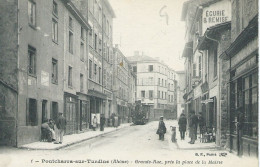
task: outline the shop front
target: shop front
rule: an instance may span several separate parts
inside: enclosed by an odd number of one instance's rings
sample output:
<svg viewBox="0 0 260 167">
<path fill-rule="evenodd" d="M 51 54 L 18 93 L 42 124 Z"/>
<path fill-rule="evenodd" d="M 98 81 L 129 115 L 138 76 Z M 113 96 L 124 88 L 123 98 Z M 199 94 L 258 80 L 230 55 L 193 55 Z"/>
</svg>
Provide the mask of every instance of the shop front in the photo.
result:
<svg viewBox="0 0 260 167">
<path fill-rule="evenodd" d="M 66 129 L 65 134 L 71 134 L 76 133 L 78 129 L 77 124 L 78 124 L 77 119 L 79 117 L 78 110 L 78 96 L 65 92 L 64 95 L 64 116 L 66 119 L 67 124 L 66 125 Z"/>
</svg>

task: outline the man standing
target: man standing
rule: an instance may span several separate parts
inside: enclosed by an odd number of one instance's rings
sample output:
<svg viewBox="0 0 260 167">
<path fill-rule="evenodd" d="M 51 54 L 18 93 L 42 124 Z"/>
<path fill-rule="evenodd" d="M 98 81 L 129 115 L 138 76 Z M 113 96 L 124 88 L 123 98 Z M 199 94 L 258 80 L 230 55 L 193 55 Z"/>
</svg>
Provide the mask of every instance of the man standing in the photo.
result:
<svg viewBox="0 0 260 167">
<path fill-rule="evenodd" d="M 190 113 L 191 113 L 189 124 L 190 131 L 190 135 L 191 141 L 188 143 L 193 144 L 194 144 L 196 139 L 197 129 L 198 118 L 197 117 L 195 114 L 195 111 L 191 111 Z"/>
<path fill-rule="evenodd" d="M 57 136 L 57 140 L 56 140 L 55 144 L 62 144 L 63 140 L 63 136 L 66 128 L 66 123 L 67 123 L 65 118 L 63 117 L 63 113 L 59 112 L 59 117 L 58 117 L 56 125 L 58 130 Z"/>
<path fill-rule="evenodd" d="M 95 115 L 94 115 L 92 123 L 93 129 L 95 132 L 97 125 L 97 119 Z"/>
<path fill-rule="evenodd" d="M 164 140 L 164 135 L 166 132 L 166 128 L 165 124 L 163 120 L 163 116 L 161 116 L 160 119 L 157 131 L 156 133 L 159 135 L 159 140 L 163 140 L 162 141 Z"/>
<path fill-rule="evenodd" d="M 100 131 L 104 131 L 105 121 L 106 121 L 105 118 L 104 114 L 102 114 L 100 120 Z"/>
<path fill-rule="evenodd" d="M 178 122 L 179 128 L 181 139 L 182 140 L 186 139 L 185 138 L 185 135 L 187 123 L 187 120 L 184 113 L 182 113 L 180 117 Z"/>
</svg>

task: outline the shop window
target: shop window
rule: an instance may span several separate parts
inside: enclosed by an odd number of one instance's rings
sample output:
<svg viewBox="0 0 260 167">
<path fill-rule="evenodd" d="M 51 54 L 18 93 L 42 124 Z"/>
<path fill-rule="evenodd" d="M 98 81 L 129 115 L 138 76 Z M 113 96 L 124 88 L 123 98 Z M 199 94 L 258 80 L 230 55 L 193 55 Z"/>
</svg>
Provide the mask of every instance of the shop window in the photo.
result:
<svg viewBox="0 0 260 167">
<path fill-rule="evenodd" d="M 48 118 L 47 117 L 47 100 L 43 100 L 42 103 L 42 123 L 46 122 Z"/>
<path fill-rule="evenodd" d="M 248 76 L 243 79 L 243 83 L 244 105 L 243 121 L 244 123 L 243 130 L 243 134 L 250 137 L 257 138 L 258 136 L 258 77 L 257 73 L 255 73 L 253 74 Z"/>
<path fill-rule="evenodd" d="M 37 103 L 36 99 L 32 99 L 30 98 L 28 99 L 27 100 L 27 114 L 26 125 L 29 126 L 37 126 Z"/>
</svg>

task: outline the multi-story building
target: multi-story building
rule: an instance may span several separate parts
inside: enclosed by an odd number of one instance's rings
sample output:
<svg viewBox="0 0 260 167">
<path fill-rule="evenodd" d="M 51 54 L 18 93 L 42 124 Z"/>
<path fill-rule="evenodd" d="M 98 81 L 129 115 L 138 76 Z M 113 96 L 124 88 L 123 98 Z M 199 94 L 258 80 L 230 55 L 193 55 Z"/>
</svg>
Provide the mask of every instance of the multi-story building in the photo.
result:
<svg viewBox="0 0 260 167">
<path fill-rule="evenodd" d="M 107 0 L 89 0 L 88 3 L 88 14 L 87 12 L 88 21 L 91 27 L 91 30 L 89 34 L 89 56 L 88 61 L 89 77 L 88 75 L 89 80 L 88 95 L 90 98 L 90 109 L 92 117 L 95 115 L 99 118 L 100 114 L 104 114 L 104 116 L 108 119 L 112 111 L 112 106 L 111 102 L 112 98 L 112 73 L 113 69 L 112 64 L 112 27 L 113 23 L 112 20 L 115 16 L 112 8 Z M 84 1 L 82 0 L 82 4 Z"/>
<path fill-rule="evenodd" d="M 120 121 L 120 123 L 125 123 L 130 121 L 131 113 L 133 109 L 135 101 L 135 84 L 136 80 L 135 76 L 132 71 L 132 69 L 127 59 L 120 50 L 117 44 L 114 49 L 114 69 L 113 82 L 114 102 L 114 110 L 118 116 Z"/>
<path fill-rule="evenodd" d="M 185 90 L 185 71 L 176 71 L 176 80 L 178 81 L 177 90 L 177 117 L 179 118 L 182 112 L 184 112 L 185 101 L 184 101 L 183 97 Z"/>
<path fill-rule="evenodd" d="M 216 139 L 216 144 L 223 147 L 226 146 L 240 155 L 258 155 L 258 150 L 257 141 L 258 113 L 255 107 L 258 101 L 256 88 L 258 84 L 257 79 L 258 74 L 257 53 L 258 47 L 257 42 L 258 38 L 257 27 L 257 20 L 258 10 L 255 6 L 259 5 L 257 1 L 250 1 L 249 6 L 247 3 L 237 0 L 232 1 L 228 0 L 195 1 L 191 0 L 184 3 L 183 7 L 182 20 L 186 22 L 186 45 L 184 49 L 183 55 L 186 59 L 185 65 L 186 83 L 186 91 L 184 96 L 186 104 L 185 109 L 187 113 L 194 109 L 196 113 L 201 112 L 206 121 L 206 126 L 207 130 L 212 131 Z M 249 92 L 254 90 L 255 93 Z"/>
<path fill-rule="evenodd" d="M 79 11 L 72 2 L 61 0 L 48 1 L 32 0 L 14 1 L 3 1 L 1 7 L 1 13 L 2 21 L 9 24 L 1 24 L 0 29 L 0 44 L 2 55 L 0 62 L 1 73 L 0 82 L 0 87 L 1 91 L 0 96 L 0 108 L 1 112 L 0 121 L 0 143 L 3 144 L 17 146 L 39 140 L 40 136 L 41 123 L 46 119 L 52 118 L 56 120 L 58 112 L 63 112 L 68 122 L 66 133 L 75 133 L 80 128 L 80 120 L 84 122 L 85 120 L 80 119 L 78 110 L 78 97 L 77 93 L 85 93 L 87 85 L 86 78 L 87 71 L 85 62 L 86 56 L 86 36 L 89 26 L 86 19 L 83 18 Z"/>
<path fill-rule="evenodd" d="M 140 55 L 138 51 L 136 51 L 134 56 L 127 58 L 130 62 L 137 77 L 137 81 L 136 90 L 137 88 L 136 96 L 136 100 L 141 100 L 141 102 L 144 107 L 148 111 L 150 119 L 158 119 L 162 114 L 169 118 L 176 118 L 176 103 L 175 105 L 176 99 L 176 92 L 175 88 L 176 88 L 175 72 L 163 63 L 157 60 L 150 57 L 144 55 L 144 54 Z"/>
<path fill-rule="evenodd" d="M 226 144 L 230 151 L 236 152 L 240 156 L 245 156 L 258 157 L 258 89 L 258 46 L 258 0 L 247 0 L 243 1 L 233 0 L 231 2 L 232 7 L 231 34 L 231 43 L 227 49 L 225 49 L 221 56 L 222 60 L 220 68 L 223 74 L 220 77 L 221 80 L 220 85 L 221 104 L 220 106 L 223 113 L 226 113 L 223 116 L 227 118 L 224 126 L 229 128 L 222 128 L 225 129 L 227 139 Z"/>
</svg>

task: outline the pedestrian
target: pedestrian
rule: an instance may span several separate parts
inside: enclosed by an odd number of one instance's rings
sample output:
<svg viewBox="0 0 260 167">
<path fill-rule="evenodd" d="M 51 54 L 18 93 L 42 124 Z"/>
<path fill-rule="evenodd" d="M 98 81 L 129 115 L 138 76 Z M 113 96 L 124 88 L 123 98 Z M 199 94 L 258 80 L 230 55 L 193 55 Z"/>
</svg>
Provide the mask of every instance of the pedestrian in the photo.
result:
<svg viewBox="0 0 260 167">
<path fill-rule="evenodd" d="M 195 114 L 195 111 L 191 111 L 190 114 L 191 114 L 190 117 L 189 121 L 190 135 L 191 141 L 188 143 L 193 144 L 194 144 L 196 139 L 197 129 L 198 118 L 197 117 Z"/>
<path fill-rule="evenodd" d="M 105 121 L 106 121 L 104 115 L 102 113 L 100 120 L 100 131 L 104 131 Z"/>
<path fill-rule="evenodd" d="M 183 112 L 180 116 L 178 123 L 179 127 L 180 134 L 181 138 L 181 140 L 185 140 L 185 135 L 187 123 L 187 119 L 184 113 Z"/>
<path fill-rule="evenodd" d="M 166 129 L 165 124 L 163 120 L 163 116 L 161 116 L 160 119 L 157 131 L 156 133 L 159 135 L 159 140 L 163 140 L 162 141 L 164 140 L 164 134 L 166 133 Z"/>
<path fill-rule="evenodd" d="M 62 144 L 63 140 L 63 136 L 65 132 L 66 126 L 67 123 L 65 118 L 63 117 L 63 113 L 59 112 L 59 114 L 56 125 L 57 129 L 57 138 L 55 144 Z"/>
<path fill-rule="evenodd" d="M 200 130 L 200 135 L 201 139 L 202 137 L 205 132 L 205 120 L 203 116 L 202 117 L 202 112 L 200 112 L 198 116 L 198 123 Z"/>
<path fill-rule="evenodd" d="M 115 116 L 113 112 L 111 116 L 112 118 L 112 126 L 115 127 Z"/>
<path fill-rule="evenodd" d="M 92 123 L 93 129 L 95 132 L 97 125 L 97 119 L 95 115 L 94 115 Z"/>
<path fill-rule="evenodd" d="M 54 124 L 52 120 L 50 118 L 49 120 L 45 120 L 45 121 L 41 126 L 42 139 L 43 138 L 44 138 L 43 140 L 47 138 L 47 140 L 48 142 L 55 141 L 55 137 Z"/>
</svg>

